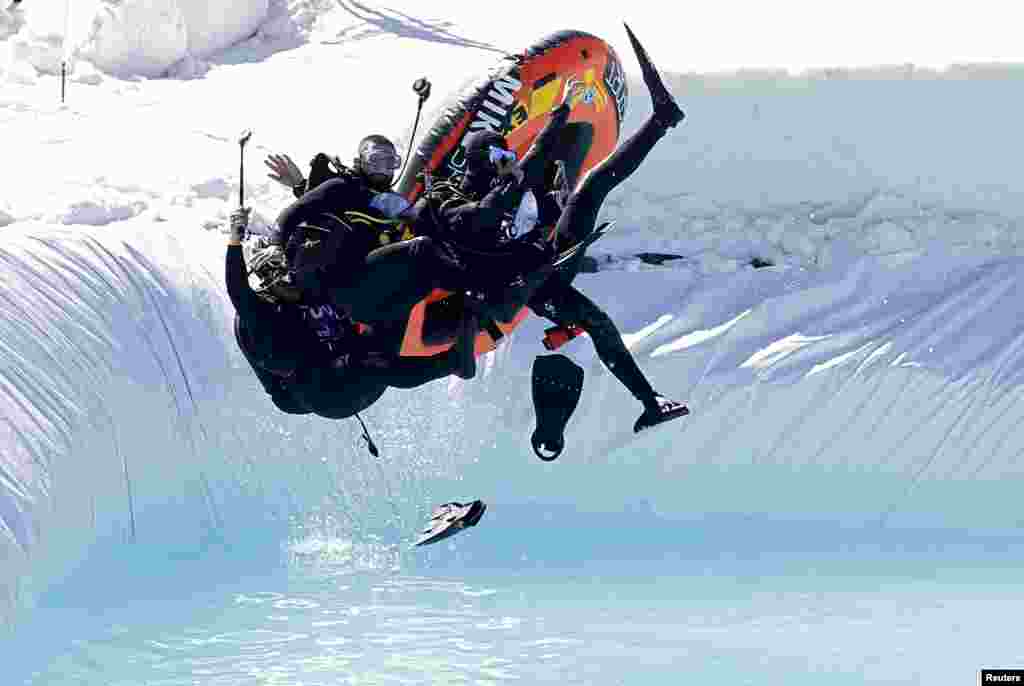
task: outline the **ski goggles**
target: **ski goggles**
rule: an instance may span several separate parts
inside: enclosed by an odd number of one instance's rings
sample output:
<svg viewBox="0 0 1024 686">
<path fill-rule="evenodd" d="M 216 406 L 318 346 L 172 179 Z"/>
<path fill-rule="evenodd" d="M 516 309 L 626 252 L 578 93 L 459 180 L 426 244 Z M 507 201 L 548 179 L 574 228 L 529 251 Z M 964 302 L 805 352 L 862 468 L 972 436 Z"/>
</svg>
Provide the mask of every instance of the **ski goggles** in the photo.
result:
<svg viewBox="0 0 1024 686">
<path fill-rule="evenodd" d="M 496 146 L 489 146 L 488 153 L 488 157 L 491 163 L 496 165 L 500 162 L 514 162 L 517 160 L 517 156 L 515 152 L 511 150 L 506 150 Z"/>
<path fill-rule="evenodd" d="M 394 150 L 383 146 L 375 146 L 371 144 L 360 151 L 359 160 L 363 173 L 389 175 L 400 168 L 402 159 Z"/>
</svg>

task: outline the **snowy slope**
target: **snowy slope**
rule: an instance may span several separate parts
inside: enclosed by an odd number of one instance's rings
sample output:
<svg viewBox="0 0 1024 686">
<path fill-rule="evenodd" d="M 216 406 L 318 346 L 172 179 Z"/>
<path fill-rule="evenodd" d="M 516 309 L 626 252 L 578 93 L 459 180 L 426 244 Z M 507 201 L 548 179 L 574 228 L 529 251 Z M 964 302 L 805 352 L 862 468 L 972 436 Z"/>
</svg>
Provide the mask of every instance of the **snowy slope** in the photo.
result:
<svg viewBox="0 0 1024 686">
<path fill-rule="evenodd" d="M 384 456 L 376 462 L 362 449 L 357 424 L 277 415 L 235 348 L 222 280 L 225 219 L 237 198 L 238 131 L 253 127 L 245 192 L 264 222 L 272 219 L 290 195 L 265 177 L 260 159 L 269 151 L 288 151 L 301 162 L 322 148 L 345 156 L 368 130 L 405 137 L 414 112 L 410 81 L 426 72 L 441 95 L 493 62 L 514 36 L 538 37 L 523 28 L 499 32 L 478 13 L 460 22 L 352 2 L 222 3 L 223 12 L 198 16 L 195 3 L 100 3 L 75 53 L 68 101 L 62 107 L 53 67 L 64 51 L 49 25 L 7 15 L 9 60 L 0 67 L 0 138 L 14 163 L 0 167 L 0 261 L 0 432 L 0 599 L 6 616 L 93 553 L 131 541 L 160 555 L 185 557 L 253 537 L 278 543 L 291 522 L 324 512 L 353 540 L 405 541 L 431 501 L 465 494 L 505 503 L 564 502 L 583 510 L 618 511 L 641 498 L 662 516 L 692 518 L 713 511 L 903 525 L 1017 527 L 1022 442 L 1022 188 L 1017 120 L 1023 76 L 1018 68 L 972 67 L 937 72 L 900 68 L 793 75 L 771 72 L 675 77 L 672 84 L 689 115 L 604 208 L 622 228 L 592 250 L 605 269 L 578 282 L 613 314 L 659 390 L 692 403 L 692 417 L 637 439 L 629 431 L 639 407 L 596 362 L 585 339 L 564 349 L 588 368 L 584 395 L 561 460 L 543 465 L 529 453 L 528 371 L 544 324 L 533 320 L 487 361 L 485 377 L 469 384 L 439 382 L 414 392 L 393 391 L 365 415 Z M 601 27 L 631 66 L 623 34 L 614 21 L 582 16 L 578 28 Z M 643 85 L 634 83 L 628 132 L 650 111 Z M 632 257 L 641 249 L 685 255 L 656 269 Z M 159 41 L 141 31 L 169 11 Z M 169 73 L 186 79 L 125 79 Z M 753 257 L 775 265 L 754 270 Z"/>
<path fill-rule="evenodd" d="M 162 75 L 170 70 L 178 71 L 256 34 L 271 14 L 285 14 L 285 2 L 276 0 L 272 9 L 268 0 L 209 2 L 205 0 L 167 0 L 118 2 L 109 0 L 78 0 L 74 3 L 55 0 L 29 0 L 16 11 L 8 11 L 3 25 L 25 24 L 19 34 L 10 39 L 12 53 L 43 73 L 59 73 L 62 58 L 73 68 L 80 61 L 113 75 L 150 77 Z M 31 72 L 22 68 L 19 72 L 31 78 Z"/>
</svg>

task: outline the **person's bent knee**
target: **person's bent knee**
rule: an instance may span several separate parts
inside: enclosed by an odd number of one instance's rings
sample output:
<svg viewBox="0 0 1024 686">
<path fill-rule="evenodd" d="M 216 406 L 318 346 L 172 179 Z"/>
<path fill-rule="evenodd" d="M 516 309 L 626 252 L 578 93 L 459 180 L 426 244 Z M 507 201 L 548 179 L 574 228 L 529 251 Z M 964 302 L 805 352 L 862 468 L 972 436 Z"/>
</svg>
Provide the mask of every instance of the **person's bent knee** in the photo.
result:
<svg viewBox="0 0 1024 686">
<path fill-rule="evenodd" d="M 596 310 L 585 312 L 577 324 L 582 328 L 595 340 L 602 339 L 612 341 L 621 337 L 618 329 L 613 320 L 603 310 Z"/>
</svg>

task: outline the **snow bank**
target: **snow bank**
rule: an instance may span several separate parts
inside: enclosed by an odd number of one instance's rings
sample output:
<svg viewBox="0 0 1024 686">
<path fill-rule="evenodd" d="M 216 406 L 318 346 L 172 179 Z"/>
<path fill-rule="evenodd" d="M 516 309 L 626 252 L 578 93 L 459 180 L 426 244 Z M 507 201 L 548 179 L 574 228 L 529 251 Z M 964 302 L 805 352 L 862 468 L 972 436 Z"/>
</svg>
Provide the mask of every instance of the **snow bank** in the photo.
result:
<svg viewBox="0 0 1024 686">
<path fill-rule="evenodd" d="M 104 3 L 94 19 L 92 35 L 80 48 L 79 54 L 104 70 L 120 76 L 159 76 L 179 62 L 203 58 L 253 34 L 267 14 L 269 0 L 222 0 L 218 2 L 203 0 L 159 0 L 151 2 Z"/>
<path fill-rule="evenodd" d="M 18 32 L 24 24 L 24 14 L 21 8 L 16 6 L 0 8 L 0 40 L 6 39 Z"/>
<path fill-rule="evenodd" d="M 206 0 L 175 0 L 187 28 L 189 52 L 193 57 L 204 58 L 240 40 L 253 35 L 267 16 L 270 0 L 221 0 L 217 3 Z"/>
<path fill-rule="evenodd" d="M 608 199 L 607 215 L 620 221 L 620 229 L 597 248 L 597 252 L 621 241 L 653 251 L 672 252 L 694 258 L 723 256 L 745 265 L 753 256 L 822 268 L 850 253 L 883 255 L 918 254 L 934 249 L 988 250 L 994 254 L 1024 252 L 1024 188 L 1019 171 L 1021 149 L 1012 114 L 1020 108 L 1024 71 L 1021 66 L 989 67 L 981 65 L 938 72 L 901 67 L 823 72 L 801 76 L 764 72 L 701 76 L 676 76 L 670 79 L 689 118 L 654 150 L 639 173 Z M 633 91 L 629 126 L 637 126 L 650 110 L 642 85 Z"/>
<path fill-rule="evenodd" d="M 77 59 L 89 61 L 101 70 L 120 77 L 155 77 L 163 75 L 176 64 L 202 59 L 254 34 L 268 14 L 271 0 L 74 0 L 67 15 L 65 2 L 29 3 L 21 11 L 24 15 L 24 30 L 14 37 L 15 59 L 28 62 L 44 73 L 58 73 L 61 60 L 67 55 L 72 63 Z M 6 20 L 0 27 L 12 27 L 15 20 Z M 6 33 L 14 33 L 10 28 L 2 28 Z"/>
</svg>

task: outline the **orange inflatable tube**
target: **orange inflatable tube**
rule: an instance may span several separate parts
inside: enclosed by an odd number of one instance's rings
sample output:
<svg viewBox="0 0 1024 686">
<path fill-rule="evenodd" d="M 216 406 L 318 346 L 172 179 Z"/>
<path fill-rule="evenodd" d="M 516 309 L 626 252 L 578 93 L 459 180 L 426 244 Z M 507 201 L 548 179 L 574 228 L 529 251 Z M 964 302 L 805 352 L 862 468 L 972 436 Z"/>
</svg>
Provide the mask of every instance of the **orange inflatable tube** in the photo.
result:
<svg viewBox="0 0 1024 686">
<path fill-rule="evenodd" d="M 566 80 L 574 77 L 585 85 L 575 101 L 568 125 L 580 134 L 581 145 L 575 146 L 577 158 L 571 161 L 577 181 L 616 148 L 628 98 L 625 74 L 614 49 L 601 38 L 579 31 L 561 31 L 545 37 L 519 55 L 506 57 L 485 76 L 450 98 L 413 154 L 397 188 L 413 202 L 424 192 L 427 179 L 438 181 L 463 171 L 464 161 L 462 142 L 465 134 L 485 128 L 502 134 L 521 158 L 548 120 L 548 113 L 560 102 Z M 413 308 L 403 340 L 401 356 L 429 356 L 444 352 L 453 345 L 455 327 L 461 316 L 461 305 L 449 291 L 437 290 Z M 475 347 L 477 355 L 494 349 L 500 340 L 528 316 L 528 310 L 522 307 L 509 322 L 499 322 L 478 334 Z"/>
</svg>

